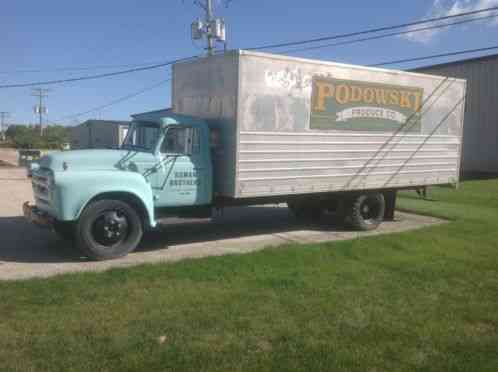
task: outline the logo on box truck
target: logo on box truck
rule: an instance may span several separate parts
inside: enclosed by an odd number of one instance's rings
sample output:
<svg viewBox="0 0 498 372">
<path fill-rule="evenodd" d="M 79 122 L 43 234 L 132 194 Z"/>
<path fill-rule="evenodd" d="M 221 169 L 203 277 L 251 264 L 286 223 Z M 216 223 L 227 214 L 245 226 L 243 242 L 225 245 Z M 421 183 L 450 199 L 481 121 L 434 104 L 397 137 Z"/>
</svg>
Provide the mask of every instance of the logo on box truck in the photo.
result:
<svg viewBox="0 0 498 372">
<path fill-rule="evenodd" d="M 393 131 L 399 129 L 402 125 L 404 131 L 415 132 L 420 132 L 421 128 L 420 113 L 423 97 L 423 89 L 414 87 L 407 87 L 357 81 L 315 77 L 312 82 L 312 93 L 310 129 L 352 130 L 377 131 Z"/>
</svg>

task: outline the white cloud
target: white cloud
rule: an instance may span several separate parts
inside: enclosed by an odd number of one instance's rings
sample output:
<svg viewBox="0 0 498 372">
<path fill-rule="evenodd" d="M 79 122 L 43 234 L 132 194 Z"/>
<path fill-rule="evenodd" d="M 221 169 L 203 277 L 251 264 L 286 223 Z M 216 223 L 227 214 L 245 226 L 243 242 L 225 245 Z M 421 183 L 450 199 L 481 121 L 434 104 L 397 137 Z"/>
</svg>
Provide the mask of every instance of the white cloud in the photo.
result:
<svg viewBox="0 0 498 372">
<path fill-rule="evenodd" d="M 424 19 L 431 18 L 448 16 L 460 13 L 468 12 L 498 6 L 498 0 L 434 0 L 434 3 Z M 434 39 L 439 34 L 448 30 L 450 28 L 438 28 L 440 29 L 435 29 L 420 31 L 402 35 L 401 37 L 411 41 L 422 43 L 428 43 Z M 497 19 L 496 18 L 485 21 L 488 25 L 494 26 L 498 25 Z M 468 17 L 480 17 L 490 15 L 492 12 L 482 12 Z M 433 24 L 424 24 L 426 25 L 413 26 L 412 29 L 424 28 Z M 446 21 L 449 23 L 453 21 L 462 19 L 464 17 Z"/>
</svg>

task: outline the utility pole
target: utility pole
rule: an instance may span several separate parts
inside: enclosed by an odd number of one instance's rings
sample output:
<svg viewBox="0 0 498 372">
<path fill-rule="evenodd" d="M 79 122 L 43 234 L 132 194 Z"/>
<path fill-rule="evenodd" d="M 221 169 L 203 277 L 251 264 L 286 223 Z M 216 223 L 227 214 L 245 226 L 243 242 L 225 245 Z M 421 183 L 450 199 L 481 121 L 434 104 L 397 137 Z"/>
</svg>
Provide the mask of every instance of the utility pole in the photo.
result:
<svg viewBox="0 0 498 372">
<path fill-rule="evenodd" d="M 213 13 L 212 4 L 212 0 L 205 0 L 207 1 L 206 6 L 206 24 L 208 25 L 207 32 L 207 40 L 208 44 L 207 47 L 207 51 L 208 55 L 213 55 L 214 49 L 214 45 L 213 34 L 211 29 L 212 27 Z"/>
<path fill-rule="evenodd" d="M 224 20 L 221 18 L 217 18 L 214 16 L 213 5 L 213 0 L 207 0 L 203 1 L 197 0 L 193 2 L 203 9 L 206 13 L 204 22 L 199 19 L 191 24 L 192 40 L 199 40 L 205 36 L 207 41 L 207 55 L 210 56 L 214 54 L 215 46 L 215 42 L 221 42 L 225 44 L 225 50 L 226 48 L 226 30 Z"/>
<path fill-rule="evenodd" d="M 2 140 L 5 140 L 5 133 L 4 128 L 5 122 L 5 118 L 9 117 L 9 112 L 3 111 L 1 111 L 0 114 L 0 136 Z"/>
<path fill-rule="evenodd" d="M 38 103 L 39 104 L 35 105 L 34 110 L 35 114 L 38 114 L 39 118 L 39 123 L 40 137 L 43 133 L 43 114 L 47 114 L 47 108 L 43 104 L 43 98 L 47 97 L 50 90 L 49 89 L 41 88 L 34 88 L 33 91 L 32 96 L 38 97 Z"/>
</svg>

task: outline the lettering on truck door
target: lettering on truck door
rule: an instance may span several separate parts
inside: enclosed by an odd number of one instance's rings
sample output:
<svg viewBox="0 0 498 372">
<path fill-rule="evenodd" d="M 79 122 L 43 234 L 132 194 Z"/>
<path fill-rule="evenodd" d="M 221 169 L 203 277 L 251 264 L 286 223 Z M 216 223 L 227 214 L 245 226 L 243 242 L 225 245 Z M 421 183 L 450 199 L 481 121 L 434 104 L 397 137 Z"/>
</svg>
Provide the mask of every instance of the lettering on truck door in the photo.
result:
<svg viewBox="0 0 498 372">
<path fill-rule="evenodd" d="M 207 203 L 204 183 L 206 170 L 204 164 L 200 147 L 200 129 L 184 126 L 171 126 L 166 129 L 166 133 L 160 149 L 161 165 L 156 173 L 154 191 L 157 207 L 182 206 L 198 205 Z"/>
</svg>

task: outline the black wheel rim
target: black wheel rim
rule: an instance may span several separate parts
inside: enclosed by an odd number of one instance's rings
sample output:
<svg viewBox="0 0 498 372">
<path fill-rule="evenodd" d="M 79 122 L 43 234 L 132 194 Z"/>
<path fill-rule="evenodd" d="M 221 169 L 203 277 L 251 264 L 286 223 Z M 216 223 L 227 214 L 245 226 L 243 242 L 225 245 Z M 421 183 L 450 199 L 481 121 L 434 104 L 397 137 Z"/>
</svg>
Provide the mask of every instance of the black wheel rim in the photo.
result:
<svg viewBox="0 0 498 372">
<path fill-rule="evenodd" d="M 113 247 L 118 245 L 123 242 L 127 238 L 129 231 L 129 225 L 127 216 L 122 211 L 116 210 L 110 210 L 100 213 L 94 220 L 91 231 L 93 239 L 99 244 L 106 247 Z"/>
<path fill-rule="evenodd" d="M 361 216 L 365 223 L 370 224 L 374 224 L 378 222 L 381 206 L 377 199 L 372 197 L 367 197 L 361 205 L 360 212 Z"/>
</svg>

